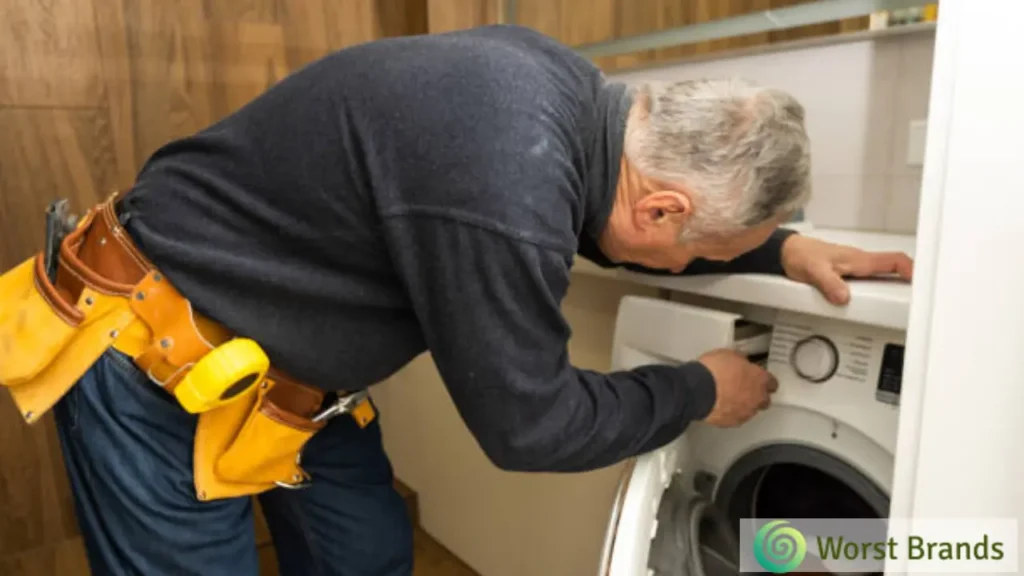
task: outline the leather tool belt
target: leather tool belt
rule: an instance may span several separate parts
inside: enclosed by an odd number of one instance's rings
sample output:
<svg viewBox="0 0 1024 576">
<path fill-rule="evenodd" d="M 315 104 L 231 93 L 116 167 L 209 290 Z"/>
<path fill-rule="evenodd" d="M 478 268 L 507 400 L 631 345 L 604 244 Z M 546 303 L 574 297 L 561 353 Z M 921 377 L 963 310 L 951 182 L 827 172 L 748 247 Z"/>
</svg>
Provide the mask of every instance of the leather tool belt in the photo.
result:
<svg viewBox="0 0 1024 576">
<path fill-rule="evenodd" d="M 194 312 L 191 305 L 140 252 L 120 224 L 114 207 L 121 194 L 115 194 L 89 211 L 60 243 L 55 274 L 48 274 L 45 253 L 40 253 L 0 276 L 0 383 L 9 390 L 26 423 L 35 423 L 58 402 L 110 347 L 130 356 L 152 382 L 170 392 L 202 357 L 234 336 L 221 325 Z M 303 446 L 335 415 L 348 414 L 363 428 L 377 416 L 365 392 L 329 394 L 302 383 L 271 367 L 265 379 L 237 399 L 200 414 L 194 441 L 194 481 L 197 498 L 207 500 L 253 495 L 275 487 L 302 488 L 311 480 L 300 464 Z"/>
</svg>

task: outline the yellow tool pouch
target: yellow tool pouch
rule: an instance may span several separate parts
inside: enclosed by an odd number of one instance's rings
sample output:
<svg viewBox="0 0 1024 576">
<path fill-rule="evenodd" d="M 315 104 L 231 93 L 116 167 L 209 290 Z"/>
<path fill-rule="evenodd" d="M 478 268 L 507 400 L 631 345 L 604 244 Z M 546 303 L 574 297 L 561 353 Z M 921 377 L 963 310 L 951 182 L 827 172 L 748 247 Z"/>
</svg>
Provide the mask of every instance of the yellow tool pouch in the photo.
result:
<svg viewBox="0 0 1024 576">
<path fill-rule="evenodd" d="M 326 422 L 313 422 L 314 417 L 322 402 L 322 394 L 314 389 L 301 386 L 271 374 L 257 389 L 256 393 L 236 402 L 222 406 L 201 415 L 196 434 L 194 458 L 194 472 L 197 495 L 202 501 L 256 493 L 276 487 L 295 488 L 304 486 L 310 479 L 302 468 L 300 454 L 307 441 L 324 426 Z"/>
<path fill-rule="evenodd" d="M 291 381 L 273 372 L 257 385 L 217 407 L 200 413 L 195 435 L 193 467 L 195 494 L 201 501 L 252 495 L 280 486 L 302 486 L 309 480 L 301 467 L 299 455 L 305 443 L 324 424 L 311 422 L 323 399 L 322 391 Z M 163 277 L 151 273 L 132 290 L 130 309 L 147 329 L 148 337 L 142 340 L 126 341 L 117 348 L 133 358 L 154 384 L 170 392 L 180 385 L 201 359 L 231 337 L 228 333 L 208 320 L 194 313 L 187 300 Z"/>
<path fill-rule="evenodd" d="M 233 337 L 224 327 L 194 312 L 190 303 L 137 249 L 117 219 L 114 196 L 91 210 L 60 244 L 56 283 L 47 276 L 42 253 L 0 276 L 0 381 L 10 392 L 24 419 L 32 423 L 48 411 L 111 346 L 131 357 L 152 382 L 171 393 L 191 376 L 214 373 L 219 363 L 205 364 L 207 371 L 192 368 Z M 366 393 L 342 394 L 334 405 L 324 407 L 324 391 L 305 385 L 270 367 L 262 381 L 255 375 L 242 390 L 229 397 L 227 389 L 210 410 L 200 413 L 194 441 L 194 481 L 197 498 L 209 500 L 253 495 L 276 487 L 302 488 L 311 480 L 300 464 L 304 444 L 335 415 L 350 414 L 362 428 L 376 417 Z"/>
<path fill-rule="evenodd" d="M 55 404 L 115 341 L 135 318 L 123 297 L 108 295 L 86 286 L 74 302 L 69 301 L 67 294 L 59 292 L 44 273 L 42 254 L 24 262 L 0 277 L 0 383 L 8 388 L 23 418 L 28 422 L 35 422 Z"/>
</svg>

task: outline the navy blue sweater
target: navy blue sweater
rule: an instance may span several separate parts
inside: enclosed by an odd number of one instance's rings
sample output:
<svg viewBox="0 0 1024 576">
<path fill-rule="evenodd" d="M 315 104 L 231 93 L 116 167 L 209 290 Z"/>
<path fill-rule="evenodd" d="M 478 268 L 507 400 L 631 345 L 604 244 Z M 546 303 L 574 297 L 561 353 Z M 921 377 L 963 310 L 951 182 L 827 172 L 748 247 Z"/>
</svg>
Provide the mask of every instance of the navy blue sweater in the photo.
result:
<svg viewBox="0 0 1024 576">
<path fill-rule="evenodd" d="M 261 343 L 277 367 L 323 389 L 361 389 L 383 380 L 423 352 L 430 351 L 459 412 L 487 455 L 501 468 L 522 470 L 577 471 L 605 466 L 665 444 L 709 411 L 715 400 L 713 378 L 702 365 L 652 366 L 608 374 L 574 368 L 566 355 L 570 329 L 560 311 L 575 253 L 610 267 L 595 243 L 610 213 L 620 164 L 629 96 L 623 85 L 608 83 L 592 64 L 551 39 L 524 28 L 497 26 L 447 34 L 384 40 L 344 49 L 299 70 L 232 115 L 194 135 L 166 144 L 147 161 L 125 203 L 129 231 L 144 251 L 202 313 Z M 730 263 L 695 262 L 687 272 L 779 272 L 780 233 L 761 248 Z"/>
</svg>

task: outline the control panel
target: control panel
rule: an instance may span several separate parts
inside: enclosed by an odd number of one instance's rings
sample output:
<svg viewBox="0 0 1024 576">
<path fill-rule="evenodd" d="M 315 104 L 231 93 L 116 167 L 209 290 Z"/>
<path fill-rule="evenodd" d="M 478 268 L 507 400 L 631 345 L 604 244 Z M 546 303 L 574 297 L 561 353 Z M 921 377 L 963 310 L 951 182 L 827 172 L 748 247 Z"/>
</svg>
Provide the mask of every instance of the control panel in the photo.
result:
<svg viewBox="0 0 1024 576">
<path fill-rule="evenodd" d="M 720 309 L 707 302 L 678 302 L 628 295 L 621 301 L 613 343 L 613 369 L 629 369 L 643 365 L 686 362 L 712 349 L 732 348 L 766 369 L 778 380 L 779 386 L 771 401 L 773 408 L 802 410 L 831 420 L 831 427 L 819 429 L 821 442 L 846 442 L 846 432 L 855 431 L 888 450 L 894 450 L 898 427 L 904 331 L 784 310 L 740 309 Z"/>
<path fill-rule="evenodd" d="M 788 374 L 807 384 L 818 386 L 840 385 L 845 382 L 863 390 L 868 387 L 875 400 L 898 406 L 901 391 L 904 347 L 902 342 L 883 332 L 866 327 L 862 329 L 853 324 L 788 321 L 774 325 L 767 367 L 777 374 Z"/>
</svg>

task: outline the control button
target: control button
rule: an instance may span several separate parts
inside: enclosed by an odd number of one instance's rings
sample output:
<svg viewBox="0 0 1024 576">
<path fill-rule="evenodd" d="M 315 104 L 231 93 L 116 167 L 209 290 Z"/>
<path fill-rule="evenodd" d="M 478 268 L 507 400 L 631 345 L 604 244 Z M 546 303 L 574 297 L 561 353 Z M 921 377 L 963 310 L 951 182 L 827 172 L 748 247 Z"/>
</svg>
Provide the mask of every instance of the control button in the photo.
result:
<svg viewBox="0 0 1024 576">
<path fill-rule="evenodd" d="M 833 376 L 838 368 L 839 362 L 838 351 L 836 347 L 829 339 L 822 336 L 812 336 L 797 343 L 794 347 L 791 357 L 791 363 L 794 369 L 799 376 L 811 382 L 818 383 L 826 381 Z"/>
</svg>

